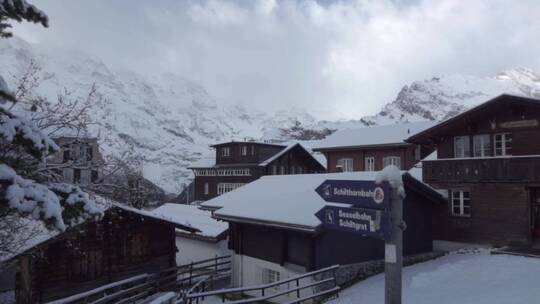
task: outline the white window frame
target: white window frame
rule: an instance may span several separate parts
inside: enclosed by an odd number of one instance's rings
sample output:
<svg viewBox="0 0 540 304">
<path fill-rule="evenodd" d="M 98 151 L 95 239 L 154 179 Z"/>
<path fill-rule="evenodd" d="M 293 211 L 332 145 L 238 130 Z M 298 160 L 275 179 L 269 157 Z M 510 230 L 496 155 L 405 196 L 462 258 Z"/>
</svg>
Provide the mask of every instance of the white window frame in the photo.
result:
<svg viewBox="0 0 540 304">
<path fill-rule="evenodd" d="M 385 156 L 387 157 L 383 157 L 383 167 L 386 167 L 390 165 L 393 165 L 401 169 L 401 157 L 399 156 Z"/>
<path fill-rule="evenodd" d="M 286 170 L 284 165 L 281 165 L 280 168 L 280 175 L 284 175 L 286 174 Z"/>
<path fill-rule="evenodd" d="M 512 133 L 506 132 L 508 133 L 498 133 L 494 134 L 493 146 L 494 152 L 493 156 L 505 156 L 512 155 L 512 146 L 513 142 Z M 498 153 L 498 150 L 497 145 L 500 141 L 501 147 Z M 506 151 L 510 149 L 510 152 Z M 500 139 L 497 138 L 500 137 Z"/>
<path fill-rule="evenodd" d="M 303 174 L 303 167 L 302 166 L 298 166 L 297 171 L 298 174 Z"/>
<path fill-rule="evenodd" d="M 234 190 L 246 184 L 244 183 L 218 183 L 217 188 L 217 194 L 220 195 Z"/>
<path fill-rule="evenodd" d="M 365 157 L 364 161 L 364 165 L 365 165 L 364 171 L 375 171 L 375 157 L 369 156 L 371 157 Z"/>
<path fill-rule="evenodd" d="M 470 137 L 468 136 L 455 136 L 454 139 L 454 157 L 457 158 L 465 158 L 470 157 Z"/>
<path fill-rule="evenodd" d="M 289 174 L 296 174 L 296 167 L 294 166 L 290 166 L 290 170 Z"/>
<path fill-rule="evenodd" d="M 476 157 L 485 157 L 490 156 L 491 152 L 491 136 L 488 134 L 475 134 L 477 135 L 473 135 L 473 156 Z M 478 150 L 477 144 L 479 144 L 479 148 Z"/>
<path fill-rule="evenodd" d="M 247 156 L 248 147 L 244 145 L 242 146 L 241 147 L 241 155 L 243 156 Z"/>
<path fill-rule="evenodd" d="M 450 190 L 450 204 L 451 212 L 452 216 L 465 217 L 471 217 L 471 197 L 469 191 L 457 190 Z"/>
<path fill-rule="evenodd" d="M 281 280 L 281 273 L 278 271 L 272 269 L 266 268 L 262 268 L 261 275 L 261 280 L 262 284 L 271 284 L 277 282 Z M 275 286 L 274 289 L 279 289 L 279 286 Z"/>
<path fill-rule="evenodd" d="M 230 155 L 230 147 L 222 147 L 220 150 L 220 155 L 223 157 L 229 157 Z"/>
<path fill-rule="evenodd" d="M 350 172 L 354 171 L 354 163 L 353 158 L 341 158 L 336 161 L 337 166 L 341 166 L 343 172 Z"/>
</svg>

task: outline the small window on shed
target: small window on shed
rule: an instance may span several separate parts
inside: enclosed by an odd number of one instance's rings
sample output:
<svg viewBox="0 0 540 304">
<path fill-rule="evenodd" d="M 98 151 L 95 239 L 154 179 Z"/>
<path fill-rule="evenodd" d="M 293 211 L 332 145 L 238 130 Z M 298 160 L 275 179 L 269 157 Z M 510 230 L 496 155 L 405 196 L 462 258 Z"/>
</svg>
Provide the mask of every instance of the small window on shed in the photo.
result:
<svg viewBox="0 0 540 304">
<path fill-rule="evenodd" d="M 456 190 L 450 190 L 451 196 L 450 195 L 451 204 L 451 214 L 455 216 L 467 217 L 471 217 L 471 203 L 470 192 L 466 191 Z"/>
</svg>

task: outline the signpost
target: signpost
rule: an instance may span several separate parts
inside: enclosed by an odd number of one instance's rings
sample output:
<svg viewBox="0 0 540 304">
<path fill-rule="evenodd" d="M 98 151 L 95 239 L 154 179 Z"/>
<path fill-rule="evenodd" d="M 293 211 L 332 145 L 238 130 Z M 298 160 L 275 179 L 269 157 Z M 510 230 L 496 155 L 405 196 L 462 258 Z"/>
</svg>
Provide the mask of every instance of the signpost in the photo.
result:
<svg viewBox="0 0 540 304">
<path fill-rule="evenodd" d="M 405 226 L 402 218 L 403 204 L 399 189 L 390 186 L 388 182 L 377 184 L 373 181 L 333 180 L 326 180 L 314 190 L 327 202 L 350 204 L 354 207 L 325 206 L 315 214 L 321 221 L 324 227 L 328 229 L 353 232 L 363 236 L 372 237 L 385 240 L 385 304 L 401 304 L 402 274 L 402 234 Z"/>
<path fill-rule="evenodd" d="M 389 210 L 389 203 L 390 199 L 389 186 L 388 182 L 377 184 L 373 181 L 343 180 L 326 180 L 314 190 L 327 202 L 351 204 L 357 207 L 382 210 Z"/>
</svg>

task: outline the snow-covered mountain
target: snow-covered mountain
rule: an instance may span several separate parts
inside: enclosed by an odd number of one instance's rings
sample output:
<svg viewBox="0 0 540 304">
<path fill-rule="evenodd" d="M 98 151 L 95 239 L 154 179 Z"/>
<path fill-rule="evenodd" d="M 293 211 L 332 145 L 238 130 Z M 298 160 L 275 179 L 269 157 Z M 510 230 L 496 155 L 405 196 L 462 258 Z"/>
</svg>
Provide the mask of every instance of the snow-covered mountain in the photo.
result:
<svg viewBox="0 0 540 304">
<path fill-rule="evenodd" d="M 434 77 L 428 80 L 414 82 L 403 87 L 393 102 L 386 104 L 378 114 L 363 119 L 378 124 L 385 124 L 403 121 L 436 120 L 444 120 L 500 94 L 505 93 L 540 98 L 540 76 L 532 71 L 524 68 L 518 68 L 511 70 L 504 71 L 492 77 L 481 77 L 465 75 L 454 75 Z"/>
<path fill-rule="evenodd" d="M 458 75 L 434 77 L 428 80 L 414 82 L 400 90 L 395 100 L 385 105 L 378 114 L 353 120 L 319 121 L 302 109 L 291 109 L 274 113 L 261 112 L 241 105 L 224 105 L 215 101 L 201 85 L 175 74 L 144 75 L 131 71 L 114 71 L 99 60 L 80 52 L 48 49 L 42 46 L 30 44 L 18 38 L 0 39 L 0 57 L 1 73 L 12 89 L 15 84 L 12 75 L 21 75 L 28 67 L 30 61 L 36 62 L 42 69 L 39 73 L 44 80 L 35 92 L 52 100 L 65 88 L 71 91 L 71 98 L 84 98 L 94 82 L 107 103 L 90 109 L 99 122 L 91 128 L 91 135 L 98 137 L 105 154 L 119 153 L 129 149 L 145 159 L 144 173 L 149 179 L 170 192 L 178 192 L 179 186 L 192 175 L 187 168 L 190 164 L 211 153 L 209 145 L 232 139 L 240 140 L 245 138 L 266 139 L 278 139 L 283 135 L 280 129 L 293 127 L 298 120 L 303 128 L 313 130 L 355 128 L 372 124 L 387 124 L 397 122 L 425 120 L 442 120 L 504 92 L 530 96 L 540 97 L 540 77 L 533 72 L 525 69 L 508 70 L 493 77 L 482 77 Z"/>
</svg>

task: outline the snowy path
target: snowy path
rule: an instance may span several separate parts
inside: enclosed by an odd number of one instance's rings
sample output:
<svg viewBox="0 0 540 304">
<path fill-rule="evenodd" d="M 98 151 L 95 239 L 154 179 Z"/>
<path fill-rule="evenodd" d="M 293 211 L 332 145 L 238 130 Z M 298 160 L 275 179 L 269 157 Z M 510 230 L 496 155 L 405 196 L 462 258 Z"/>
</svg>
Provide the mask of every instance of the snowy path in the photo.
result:
<svg viewBox="0 0 540 304">
<path fill-rule="evenodd" d="M 521 304 L 540 303 L 540 259 L 505 255 L 490 255 L 486 249 L 476 253 L 454 253 L 435 260 L 411 266 L 404 269 L 403 294 L 403 303 L 416 304 L 466 304 L 470 303 L 479 304 Z M 341 297 L 328 303 L 334 304 L 343 304 L 384 303 L 384 275 L 380 274 L 358 283 L 340 293 Z"/>
</svg>

